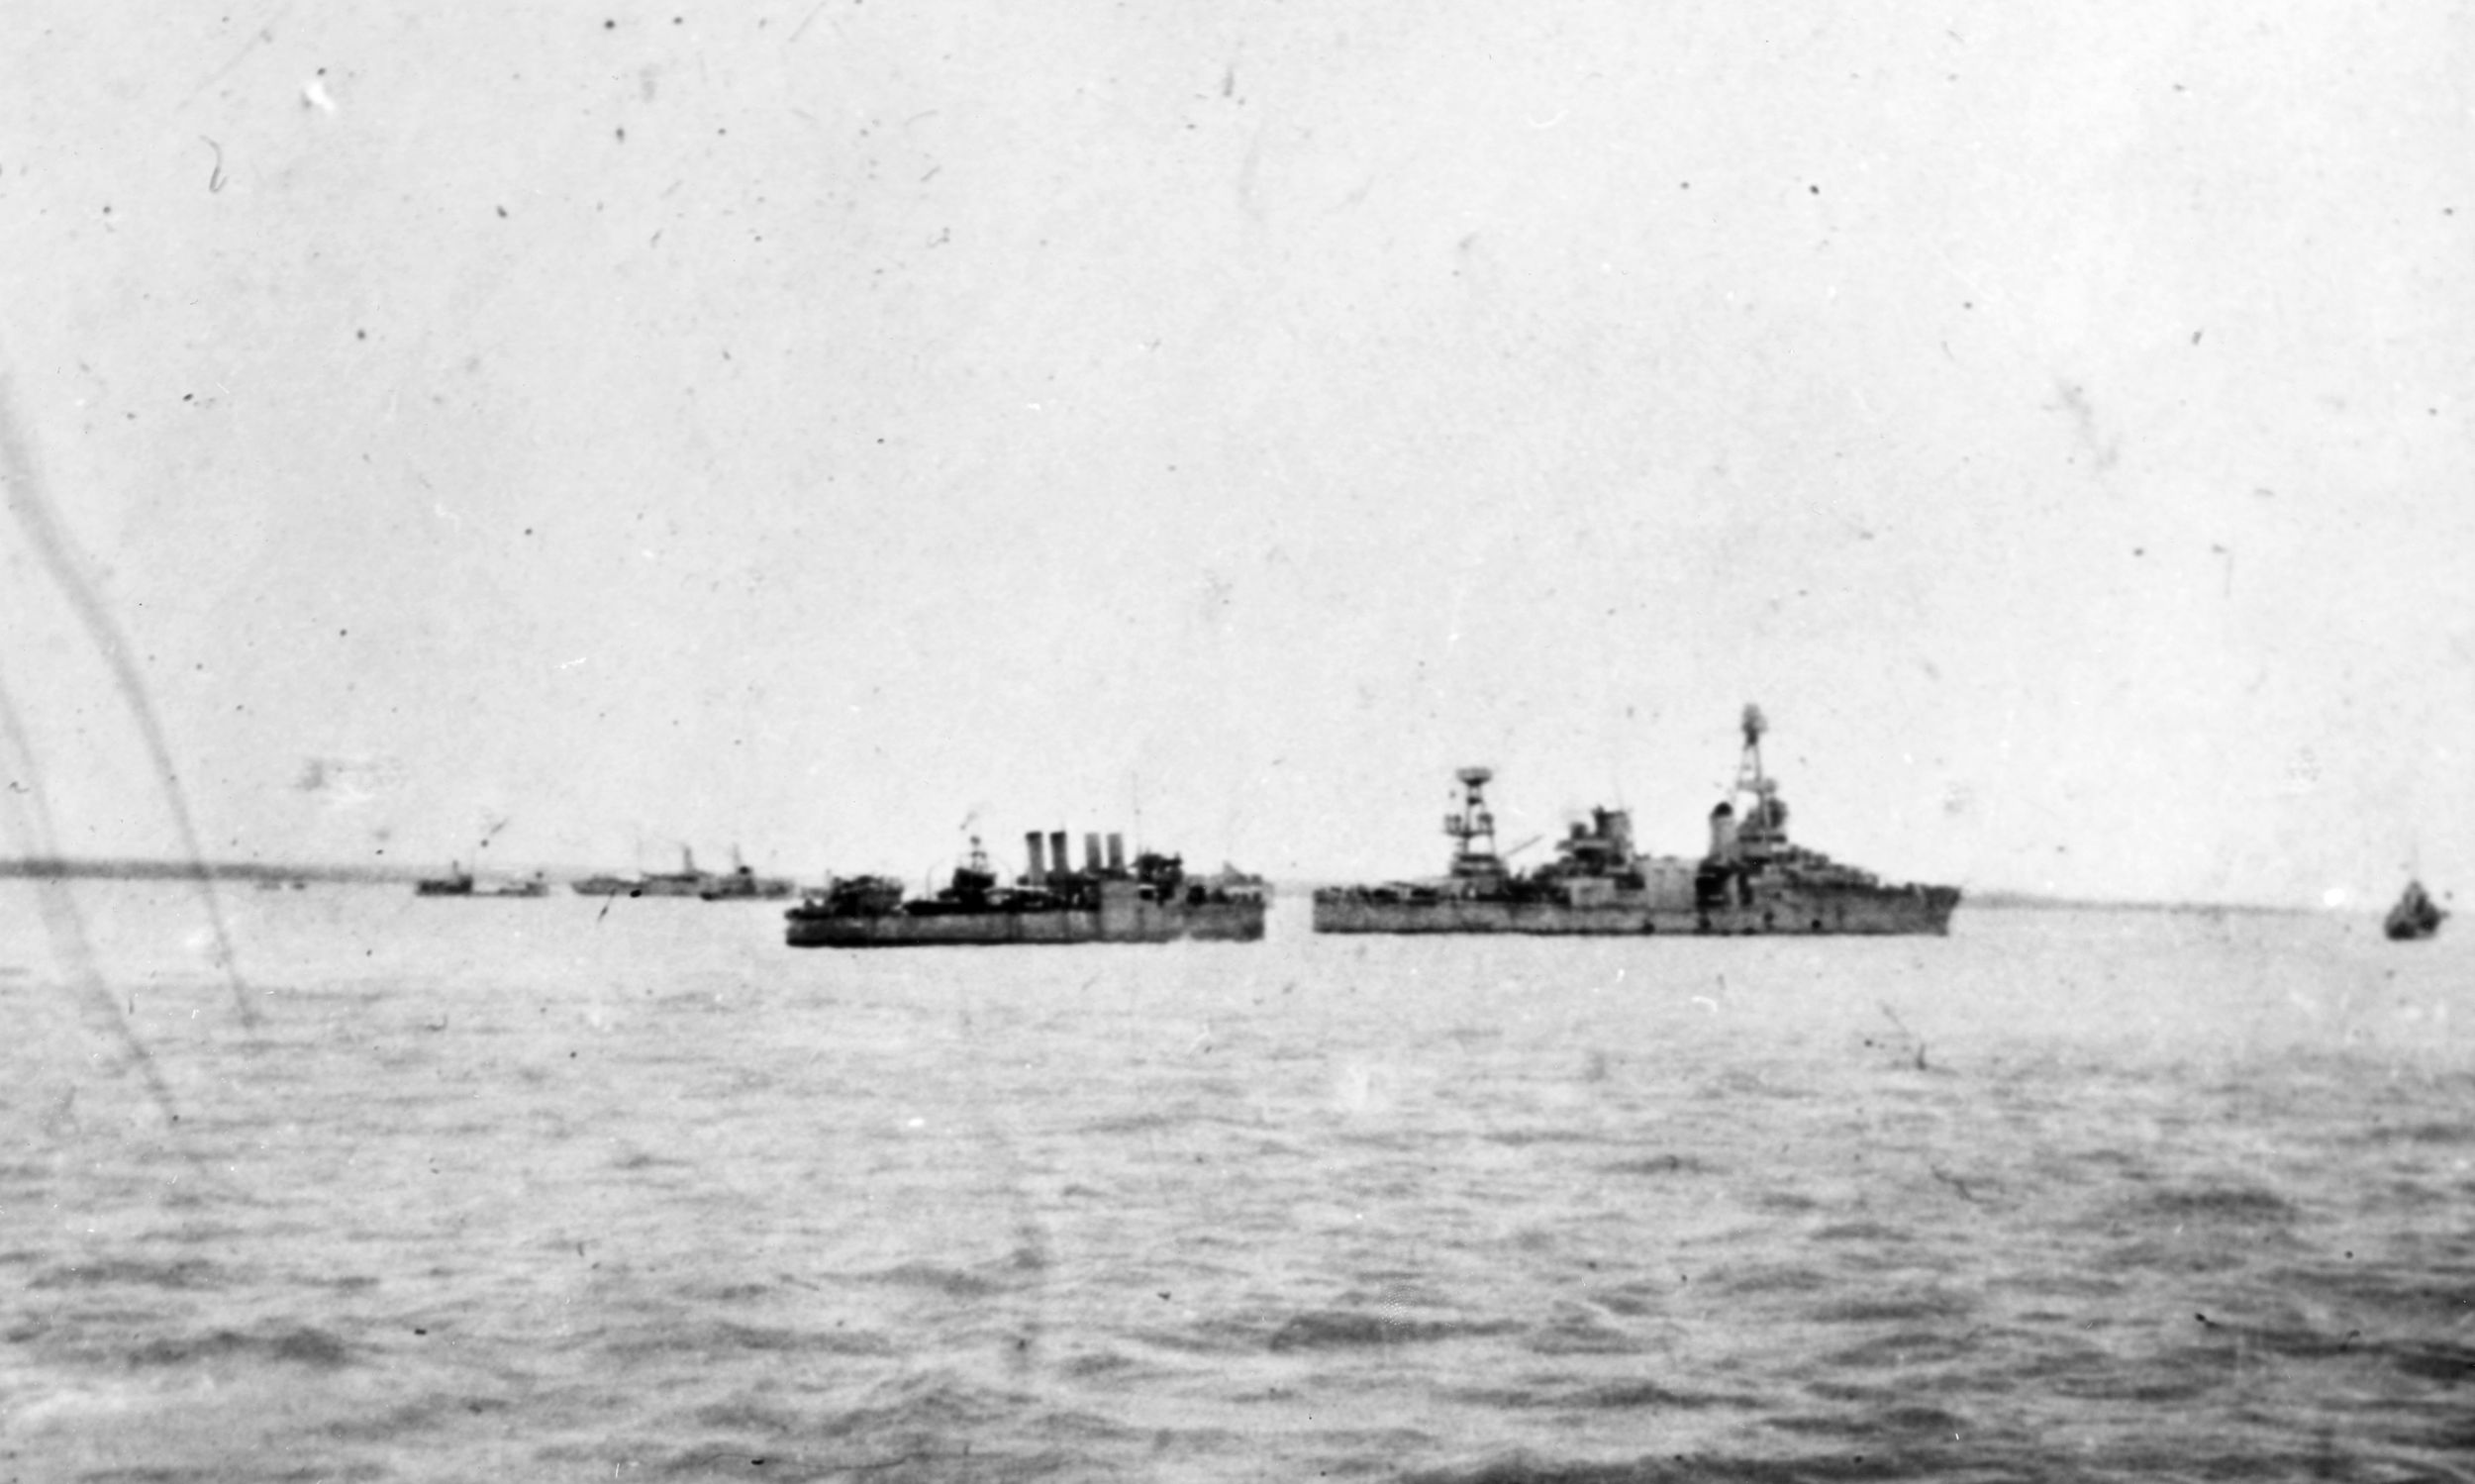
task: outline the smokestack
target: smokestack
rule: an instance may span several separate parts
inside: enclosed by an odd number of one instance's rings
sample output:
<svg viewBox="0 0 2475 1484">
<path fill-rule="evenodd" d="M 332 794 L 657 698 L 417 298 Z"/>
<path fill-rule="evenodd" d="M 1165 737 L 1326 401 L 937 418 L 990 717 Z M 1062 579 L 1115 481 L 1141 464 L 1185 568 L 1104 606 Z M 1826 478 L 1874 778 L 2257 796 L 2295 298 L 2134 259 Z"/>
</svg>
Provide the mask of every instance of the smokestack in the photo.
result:
<svg viewBox="0 0 2475 1484">
<path fill-rule="evenodd" d="M 1724 801 L 1712 811 L 1710 819 L 1711 833 L 1709 858 L 1719 861 L 1732 860 L 1737 852 L 1737 830 L 1732 806 Z"/>
<path fill-rule="evenodd" d="M 1102 853 L 1099 834 L 1095 832 L 1086 832 L 1084 836 L 1084 850 L 1085 868 L 1090 874 L 1097 875 L 1102 872 Z"/>
<path fill-rule="evenodd" d="M 1126 868 L 1123 834 L 1112 832 L 1107 836 L 1107 852 L 1108 868 L 1112 874 L 1123 875 Z"/>
<path fill-rule="evenodd" d="M 1043 860 L 1043 841 L 1040 831 L 1031 831 L 1025 836 L 1029 868 L 1026 880 L 1031 884 L 1039 885 L 1045 879 L 1045 871 Z"/>
<path fill-rule="evenodd" d="M 1067 835 L 1064 831 L 1054 831 L 1049 834 L 1049 868 L 1052 874 L 1061 876 L 1070 874 L 1072 869 Z"/>
</svg>

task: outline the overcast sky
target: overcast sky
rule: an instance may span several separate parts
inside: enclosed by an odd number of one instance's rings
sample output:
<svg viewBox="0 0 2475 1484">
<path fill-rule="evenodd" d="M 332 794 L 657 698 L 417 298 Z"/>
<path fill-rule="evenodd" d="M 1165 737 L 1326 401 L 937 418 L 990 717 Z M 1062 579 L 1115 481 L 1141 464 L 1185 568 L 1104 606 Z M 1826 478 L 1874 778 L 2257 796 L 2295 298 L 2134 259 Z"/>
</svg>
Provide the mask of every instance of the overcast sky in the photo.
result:
<svg viewBox="0 0 2475 1484">
<path fill-rule="evenodd" d="M 681 842 L 778 869 L 927 871 L 977 830 L 1013 863 L 1025 829 L 1121 829 L 1203 861 L 1326 879 L 1435 871 L 1453 766 L 1492 762 L 1508 846 L 1594 803 L 1627 803 L 1651 849 L 1691 852 L 1733 767 L 1738 708 L 1759 701 L 1803 841 L 1895 877 L 2114 896 L 2311 902 L 2475 880 L 2475 526 L 2468 395 L 2475 372 L 2475 21 L 2448 4 L 565 4 L 223 8 L 33 0 L 0 63 L 0 343 L 11 519 L 0 526 L 14 850 L 171 854 L 183 847 L 126 678 L 139 682 L 208 855 L 439 864 L 498 829 L 484 860 L 668 866 Z"/>
</svg>

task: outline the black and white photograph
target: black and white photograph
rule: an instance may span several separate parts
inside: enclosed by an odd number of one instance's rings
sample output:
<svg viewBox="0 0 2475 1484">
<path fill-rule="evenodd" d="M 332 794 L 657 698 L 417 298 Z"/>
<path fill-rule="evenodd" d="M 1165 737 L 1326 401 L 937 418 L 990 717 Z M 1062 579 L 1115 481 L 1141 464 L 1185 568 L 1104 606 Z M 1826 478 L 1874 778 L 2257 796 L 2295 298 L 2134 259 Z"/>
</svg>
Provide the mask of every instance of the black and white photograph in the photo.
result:
<svg viewBox="0 0 2475 1484">
<path fill-rule="evenodd" d="M 1850 1484 L 1854 1481 L 2475 1481 L 2475 10 L 2434 0 L 2049 5 L 1756 0 L 1240 0 L 1213 7 L 1071 0 L 532 0 L 337 6 L 19 0 L 0 81 L 0 1484 Z"/>
</svg>

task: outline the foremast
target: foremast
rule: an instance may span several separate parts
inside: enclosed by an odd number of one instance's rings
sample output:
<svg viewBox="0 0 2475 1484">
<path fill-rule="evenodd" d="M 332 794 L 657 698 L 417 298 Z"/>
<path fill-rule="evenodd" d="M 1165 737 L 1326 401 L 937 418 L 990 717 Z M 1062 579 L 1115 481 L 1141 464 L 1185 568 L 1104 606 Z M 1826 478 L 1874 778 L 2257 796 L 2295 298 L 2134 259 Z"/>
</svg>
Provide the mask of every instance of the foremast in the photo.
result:
<svg viewBox="0 0 2475 1484">
<path fill-rule="evenodd" d="M 1761 751 L 1761 740 L 1768 730 L 1766 719 L 1758 706 L 1748 703 L 1743 709 L 1740 724 L 1743 741 L 1733 798 L 1750 797 L 1735 825 L 1735 841 L 1739 857 L 1755 863 L 1784 852 L 1788 844 L 1786 834 L 1787 809 L 1778 795 L 1778 781 L 1766 773 Z"/>
</svg>

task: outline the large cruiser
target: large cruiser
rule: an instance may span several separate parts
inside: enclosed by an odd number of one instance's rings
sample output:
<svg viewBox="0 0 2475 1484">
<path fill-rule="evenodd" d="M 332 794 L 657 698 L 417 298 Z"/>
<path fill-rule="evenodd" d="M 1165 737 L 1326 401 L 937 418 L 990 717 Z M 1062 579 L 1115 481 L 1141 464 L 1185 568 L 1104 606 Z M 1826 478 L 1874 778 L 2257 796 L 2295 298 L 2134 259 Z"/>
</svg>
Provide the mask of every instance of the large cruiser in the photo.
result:
<svg viewBox="0 0 2475 1484">
<path fill-rule="evenodd" d="M 931 897 L 907 900 L 902 882 L 876 875 L 841 879 L 787 911 L 786 940 L 791 946 L 871 947 L 1168 941 L 1183 939 L 1254 940 L 1263 937 L 1265 898 L 1260 880 L 1230 871 L 1212 879 L 1187 876 L 1180 857 L 1145 851 L 1127 862 L 1122 835 L 1109 834 L 1105 859 L 1099 834 L 1085 834 L 1085 868 L 1071 869 L 1066 833 L 1026 837 L 1029 870 L 1013 884 L 1004 884 L 975 837 L 967 861 Z"/>
<path fill-rule="evenodd" d="M 1446 875 L 1439 879 L 1319 889 L 1314 896 L 1313 927 L 1319 933 L 1722 934 L 1944 934 L 1960 893 L 1954 886 L 1894 885 L 1788 841 L 1786 805 L 1763 765 L 1759 743 L 1768 727 L 1758 707 L 1746 706 L 1742 719 L 1743 750 L 1733 796 L 1712 810 L 1708 850 L 1700 860 L 1636 854 L 1627 811 L 1595 808 L 1556 844 L 1556 858 L 1527 873 L 1515 872 L 1498 852 L 1484 791 L 1493 773 L 1483 766 L 1461 769 L 1462 804 L 1443 826 L 1455 844 Z"/>
</svg>

